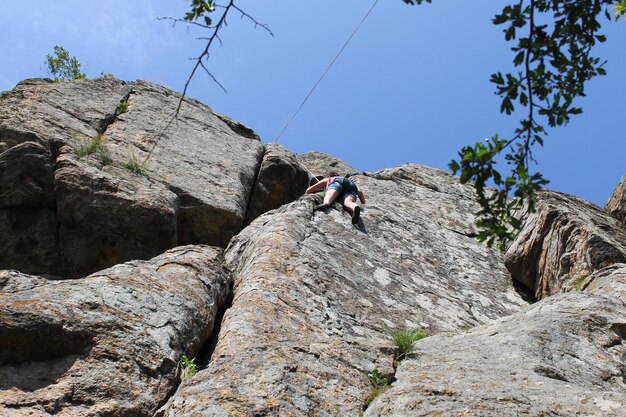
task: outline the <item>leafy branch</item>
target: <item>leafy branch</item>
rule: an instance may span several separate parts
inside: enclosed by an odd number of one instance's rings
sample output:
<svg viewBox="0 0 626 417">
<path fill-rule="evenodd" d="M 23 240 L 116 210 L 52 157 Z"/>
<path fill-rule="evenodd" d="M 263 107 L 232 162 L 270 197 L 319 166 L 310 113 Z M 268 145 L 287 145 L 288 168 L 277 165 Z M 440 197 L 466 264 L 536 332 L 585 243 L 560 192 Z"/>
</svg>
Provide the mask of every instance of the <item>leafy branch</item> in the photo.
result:
<svg viewBox="0 0 626 417">
<path fill-rule="evenodd" d="M 63 47 L 57 45 L 53 47 L 53 55 L 47 54 L 45 63 L 48 74 L 54 77 L 54 81 L 80 79 L 85 78 L 86 74 L 81 71 L 81 65 L 77 58 L 69 55 L 71 54 Z"/>
<path fill-rule="evenodd" d="M 622 0 L 618 1 L 613 10 L 614 13 L 617 21 L 621 16 L 625 16 L 625 20 L 626 18 L 626 0 Z"/>
<path fill-rule="evenodd" d="M 554 127 L 566 125 L 572 116 L 582 113 L 582 109 L 573 105 L 576 98 L 585 96 L 585 83 L 594 77 L 607 74 L 604 69 L 605 61 L 591 55 L 593 46 L 606 40 L 605 36 L 598 34 L 600 27 L 597 17 L 603 13 L 610 20 L 609 7 L 615 0 L 521 0 L 505 7 L 493 20 L 494 25 L 504 25 L 505 40 L 518 42 L 510 49 L 514 52 L 513 65 L 521 69 L 515 73 L 493 73 L 490 80 L 496 87 L 496 93 L 501 99 L 500 112 L 512 115 L 517 105 L 527 109 L 511 139 L 500 139 L 498 135 L 460 150 L 458 160 L 453 160 L 448 167 L 455 173 L 460 172 L 461 182 L 473 182 L 481 209 L 478 213 L 479 240 L 486 242 L 489 246 L 496 242 L 501 245 L 513 238 L 521 223 L 514 213 L 524 207 L 531 212 L 535 210 L 536 192 L 549 182 L 539 173 L 530 173 L 531 162 L 535 162 L 532 152 L 534 145 L 542 146 L 547 133 L 544 125 Z M 505 175 L 495 168 L 501 153 L 510 171 Z M 613 10 L 624 14 L 626 0 L 621 0 Z M 487 188 L 488 184 L 494 186 L 496 190 Z"/>
</svg>

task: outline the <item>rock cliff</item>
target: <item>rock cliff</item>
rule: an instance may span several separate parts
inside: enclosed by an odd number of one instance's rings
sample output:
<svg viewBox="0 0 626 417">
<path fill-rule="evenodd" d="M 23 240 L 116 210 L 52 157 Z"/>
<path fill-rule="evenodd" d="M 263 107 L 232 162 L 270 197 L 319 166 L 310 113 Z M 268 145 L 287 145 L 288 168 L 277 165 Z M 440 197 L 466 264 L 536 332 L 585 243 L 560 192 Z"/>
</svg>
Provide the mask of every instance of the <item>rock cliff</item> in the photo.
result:
<svg viewBox="0 0 626 417">
<path fill-rule="evenodd" d="M 248 212 L 248 219 L 292 200 L 307 187 L 308 175 L 288 150 L 261 145 L 257 135 L 246 127 L 214 112 L 194 99 L 184 99 L 178 119 L 172 119 L 181 96 L 160 86 L 140 81 L 127 83 L 111 78 L 55 83 L 44 80 L 26 80 L 11 91 L 3 94 L 0 103 L 0 219 L 3 232 L 1 268 L 15 268 L 27 273 L 79 277 L 128 260 L 150 258 L 180 244 L 207 244 L 225 247 L 232 236 L 241 231 Z M 256 197 L 253 210 L 248 210 L 254 187 L 262 190 L 267 180 L 276 184 L 273 200 Z M 276 170 L 275 166 L 283 164 L 291 169 Z"/>
<path fill-rule="evenodd" d="M 262 144 L 255 132 L 191 99 L 184 99 L 178 118 L 171 118 L 181 96 L 155 84 L 103 78 L 59 83 L 28 79 L 0 97 L 0 364 L 0 416 L 260 416 L 595 415 L 622 416 L 626 407 L 626 228 L 609 204 L 605 210 L 571 196 L 546 191 L 506 254 L 478 243 L 474 224 L 477 207 L 472 189 L 445 172 L 412 164 L 362 175 L 343 162 L 319 153 L 295 155 L 277 144 Z M 357 226 L 339 205 L 317 213 L 321 195 L 302 195 L 312 176 L 323 175 L 330 169 L 351 175 L 368 200 Z M 403 352 L 391 335 L 420 328 L 430 336 Z M 182 358 L 193 358 L 200 371 L 183 379 L 191 371 Z"/>
</svg>

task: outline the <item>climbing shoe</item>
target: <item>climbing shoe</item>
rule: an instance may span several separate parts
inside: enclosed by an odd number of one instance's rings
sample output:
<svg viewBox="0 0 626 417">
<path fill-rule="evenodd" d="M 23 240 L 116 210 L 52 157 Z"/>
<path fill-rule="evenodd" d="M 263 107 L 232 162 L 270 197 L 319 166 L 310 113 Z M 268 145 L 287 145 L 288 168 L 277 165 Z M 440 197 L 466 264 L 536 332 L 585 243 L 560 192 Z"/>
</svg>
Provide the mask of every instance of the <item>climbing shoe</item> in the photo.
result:
<svg viewBox="0 0 626 417">
<path fill-rule="evenodd" d="M 359 221 L 361 208 L 360 206 L 356 206 L 354 209 L 352 216 L 352 224 L 356 225 Z"/>
<path fill-rule="evenodd" d="M 320 204 L 315 207 L 315 211 L 320 211 L 328 209 L 330 206 L 328 204 L 322 203 L 324 204 Z"/>
</svg>

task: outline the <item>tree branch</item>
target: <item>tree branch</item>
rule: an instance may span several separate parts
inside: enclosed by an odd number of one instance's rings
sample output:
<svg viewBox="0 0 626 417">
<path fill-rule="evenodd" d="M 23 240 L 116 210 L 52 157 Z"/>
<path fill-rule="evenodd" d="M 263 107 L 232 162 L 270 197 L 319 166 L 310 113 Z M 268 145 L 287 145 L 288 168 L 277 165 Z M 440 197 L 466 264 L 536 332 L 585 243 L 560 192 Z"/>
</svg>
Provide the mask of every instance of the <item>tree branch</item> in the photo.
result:
<svg viewBox="0 0 626 417">
<path fill-rule="evenodd" d="M 144 166 L 152 155 L 158 143 L 172 124 L 178 118 L 191 81 L 200 67 L 225 93 L 227 92 L 225 88 L 206 66 L 204 61 L 208 61 L 209 57 L 209 51 L 216 40 L 222 46 L 222 41 L 219 35 L 219 30 L 228 25 L 226 19 L 231 10 L 237 10 L 241 15 L 241 19 L 245 18 L 249 20 L 253 23 L 255 28 L 260 27 L 266 31 L 274 38 L 274 34 L 266 24 L 262 24 L 235 4 L 235 0 L 229 0 L 228 4 L 214 6 L 223 10 L 223 11 L 216 25 L 204 24 L 188 19 L 182 19 L 166 17 L 158 18 L 158 20 L 168 20 L 173 22 L 173 27 L 177 23 L 184 23 L 193 25 L 208 30 L 212 30 L 212 32 L 208 37 L 197 38 L 206 41 L 204 48 L 198 57 L 191 58 L 195 63 L 187 79 L 175 110 L 163 128 L 156 137 L 152 146 L 142 164 Z M 210 24 L 210 19 L 206 21 Z"/>
</svg>

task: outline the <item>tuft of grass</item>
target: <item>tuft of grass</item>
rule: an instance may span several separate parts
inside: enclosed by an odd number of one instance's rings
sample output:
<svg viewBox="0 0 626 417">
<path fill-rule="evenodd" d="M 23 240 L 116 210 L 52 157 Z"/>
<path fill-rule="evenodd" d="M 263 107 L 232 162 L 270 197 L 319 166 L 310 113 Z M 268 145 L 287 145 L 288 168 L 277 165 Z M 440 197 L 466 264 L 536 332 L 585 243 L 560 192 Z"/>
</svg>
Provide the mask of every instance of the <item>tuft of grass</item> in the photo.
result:
<svg viewBox="0 0 626 417">
<path fill-rule="evenodd" d="M 578 276 L 574 278 L 574 282 L 573 285 L 574 289 L 578 291 L 582 291 L 583 285 L 584 284 L 587 277 L 588 276 L 583 275 L 582 276 Z"/>
<path fill-rule="evenodd" d="M 420 329 L 404 329 L 390 334 L 399 351 L 395 359 L 399 362 L 406 358 L 406 356 L 415 350 L 415 342 L 427 337 L 427 333 Z"/>
<path fill-rule="evenodd" d="M 370 404 L 373 400 L 386 391 L 391 387 L 391 384 L 389 376 L 384 375 L 376 368 L 374 368 L 373 371 L 368 374 L 368 378 L 372 386 L 372 390 L 366 399 L 363 409 L 365 410 Z"/>
<path fill-rule="evenodd" d="M 195 358 L 190 359 L 186 356 L 182 356 L 180 363 L 181 369 L 181 380 L 183 381 L 194 376 L 194 375 L 198 373 L 198 368 L 194 361 Z"/>
<path fill-rule="evenodd" d="M 116 114 L 119 115 L 120 115 L 127 112 L 128 111 L 129 103 L 126 101 L 121 101 L 118 105 L 116 110 Z"/>
<path fill-rule="evenodd" d="M 97 159 L 104 164 L 110 164 L 113 160 L 110 154 L 110 152 L 106 144 L 106 136 L 103 134 L 99 134 L 87 142 L 82 144 L 75 152 L 76 156 L 80 158 L 93 155 Z"/>
<path fill-rule="evenodd" d="M 136 174 L 141 175 L 146 175 L 147 171 L 143 164 L 140 161 L 139 157 L 133 152 L 125 161 L 117 162 L 116 161 L 115 165 L 126 169 Z"/>
</svg>

